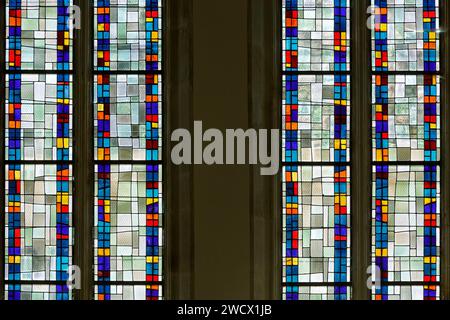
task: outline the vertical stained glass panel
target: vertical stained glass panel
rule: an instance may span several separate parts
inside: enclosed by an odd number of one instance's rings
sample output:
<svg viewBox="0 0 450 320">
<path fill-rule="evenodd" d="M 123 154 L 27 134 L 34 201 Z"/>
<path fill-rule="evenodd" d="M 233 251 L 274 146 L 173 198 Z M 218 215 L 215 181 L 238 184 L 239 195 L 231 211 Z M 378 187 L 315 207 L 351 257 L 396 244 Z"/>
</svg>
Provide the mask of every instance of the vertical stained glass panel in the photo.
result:
<svg viewBox="0 0 450 320">
<path fill-rule="evenodd" d="M 6 131 L 6 154 L 14 157 L 18 151 L 22 160 L 31 160 L 48 161 L 66 158 L 72 160 L 72 75 L 42 74 L 22 74 L 20 84 L 21 97 L 20 116 L 21 123 L 20 150 L 17 150 L 15 142 L 16 136 L 12 130 Z M 14 81 L 15 75 L 6 75 L 6 104 L 12 107 L 14 98 L 13 93 L 18 88 L 14 86 L 10 88 L 10 84 L 19 84 Z M 14 120 L 18 112 L 16 107 L 15 112 L 7 112 L 6 117 L 6 124 Z M 62 105 L 61 100 L 66 100 L 66 104 Z"/>
<path fill-rule="evenodd" d="M 350 0 L 326 0 L 322 1 L 306 0 L 283 0 L 282 4 L 283 16 L 283 69 L 287 71 L 349 71 L 350 53 Z"/>
<path fill-rule="evenodd" d="M 6 60 L 6 89 L 7 95 L 5 112 L 6 142 L 5 154 L 8 163 L 4 169 L 6 173 L 6 199 L 5 208 L 7 213 L 6 228 L 7 239 L 5 280 L 7 281 L 6 291 L 8 300 L 35 299 L 69 300 L 72 296 L 66 285 L 68 269 L 72 262 L 72 166 L 72 34 L 69 19 L 71 0 L 42 1 L 38 0 L 7 0 L 5 9 L 7 17 Z M 44 281 L 47 285 L 40 285 L 38 281 Z"/>
<path fill-rule="evenodd" d="M 421 71 L 430 72 L 439 70 L 439 39 L 438 35 L 439 25 L 439 0 L 372 0 L 373 13 L 372 44 L 372 67 L 374 71 Z"/>
<path fill-rule="evenodd" d="M 103 221 L 99 218 L 107 212 L 110 222 L 108 247 L 109 253 L 109 278 L 111 282 L 120 281 L 161 281 L 162 272 L 161 263 L 159 256 L 162 248 L 162 231 L 159 216 L 161 212 L 162 192 L 161 188 L 162 170 L 160 166 L 146 165 L 99 165 L 96 169 L 97 199 L 96 213 L 97 218 L 95 222 L 98 230 L 102 229 Z M 106 267 L 99 258 L 95 279 L 99 280 L 101 276 L 101 268 Z M 95 243 L 97 250 L 101 250 L 104 244 L 97 234 Z M 104 173 L 108 168 L 110 185 L 104 185 Z M 106 196 L 109 200 L 107 205 L 102 201 Z"/>
<path fill-rule="evenodd" d="M 373 145 L 377 147 L 373 149 L 373 160 L 378 161 L 437 161 L 440 157 L 440 90 L 439 77 L 435 75 L 375 75 L 373 79 L 372 101 L 373 105 L 373 125 L 372 132 Z"/>
<path fill-rule="evenodd" d="M 156 300 L 162 298 L 162 242 L 162 169 L 161 165 L 162 131 L 162 103 L 161 54 L 162 0 L 95 0 L 94 5 L 95 38 L 94 43 L 95 77 L 94 81 L 95 137 L 96 180 L 95 201 L 95 274 L 97 300 L 119 300 L 138 299 Z"/>
<path fill-rule="evenodd" d="M 440 291 L 440 287 L 435 285 L 426 285 L 422 286 L 414 285 L 404 285 L 398 286 L 392 285 L 394 286 L 389 286 L 385 289 L 386 293 L 390 300 L 426 300 L 432 298 L 439 297 Z M 375 289 L 373 289 L 372 292 L 373 296 L 375 293 Z M 432 293 L 432 296 L 429 294 Z"/>
<path fill-rule="evenodd" d="M 97 107 L 95 114 L 95 134 L 100 134 L 102 119 L 100 99 L 109 99 L 109 152 L 110 160 L 160 160 L 162 144 L 162 115 L 161 111 L 162 97 L 162 87 L 161 76 L 156 74 L 142 75 L 109 75 L 108 85 L 103 85 L 106 75 L 96 75 L 94 81 L 94 103 Z M 100 153 L 96 153 L 96 159 L 100 159 L 103 155 L 99 149 Z M 95 146 L 98 146 L 99 141 L 95 139 Z"/>
<path fill-rule="evenodd" d="M 434 165 L 418 166 L 397 166 L 379 165 L 374 167 L 373 188 L 372 223 L 372 262 L 381 269 L 382 283 L 381 288 L 374 290 L 374 298 L 378 300 L 390 298 L 389 282 L 402 282 L 406 284 L 410 282 L 423 282 L 423 297 L 434 299 L 438 297 L 435 283 L 439 282 L 439 242 L 440 208 L 439 167 Z"/>
<path fill-rule="evenodd" d="M 350 80 L 348 75 L 284 75 L 283 80 L 283 160 L 287 162 L 306 161 L 321 161 L 326 162 L 343 161 L 350 158 L 349 140 L 350 136 Z"/>
<path fill-rule="evenodd" d="M 39 300 L 43 301 L 54 300 L 61 300 L 64 296 L 60 293 L 65 290 L 65 285 L 58 285 L 38 284 L 28 285 L 30 284 L 25 284 L 15 289 L 21 291 L 21 300 Z M 72 293 L 69 291 L 67 298 L 68 300 L 72 300 Z M 10 290 L 11 286 L 5 286 L 6 291 Z"/>
<path fill-rule="evenodd" d="M 283 238 L 283 282 L 288 283 L 338 283 L 345 282 L 350 276 L 350 248 L 345 244 L 350 242 L 350 209 L 350 175 L 348 167 L 318 166 L 285 166 L 283 174 L 284 178 L 283 189 L 283 223 L 284 227 Z M 347 293 L 346 286 L 336 287 L 336 290 L 342 290 L 341 294 L 345 297 Z"/>
<path fill-rule="evenodd" d="M 372 29 L 372 68 L 374 72 L 372 87 L 372 127 L 373 181 L 372 206 L 372 272 L 381 271 L 381 286 L 372 288 L 372 298 L 376 300 L 435 300 L 439 298 L 440 196 L 439 186 L 440 178 L 440 125 L 439 24 L 439 0 L 400 1 L 386 0 L 373 0 L 374 14 Z"/>
<path fill-rule="evenodd" d="M 128 71 L 132 70 L 153 71 L 161 70 L 162 61 L 162 0 L 94 0 L 94 11 L 96 18 L 94 38 L 94 65 L 96 70 L 117 70 Z"/>
<path fill-rule="evenodd" d="M 282 0 L 283 22 L 283 36 L 282 40 L 283 56 L 282 66 L 283 76 L 282 145 L 283 177 L 283 298 L 287 300 L 346 300 L 351 298 L 350 256 L 350 138 L 350 0 L 311 1 L 307 0 Z"/>
<path fill-rule="evenodd" d="M 20 242 L 22 253 L 20 257 L 21 269 L 16 275 L 22 280 L 30 280 L 55 281 L 61 277 L 61 273 L 68 268 L 71 258 L 71 245 L 68 252 L 64 252 L 58 240 L 58 234 L 66 228 L 67 241 L 72 238 L 70 229 L 71 223 L 71 217 L 67 215 L 68 220 L 64 221 L 65 216 L 60 211 L 60 206 L 64 207 L 66 212 L 71 212 L 71 186 L 72 168 L 68 166 L 62 175 L 56 165 L 17 165 L 14 177 L 9 173 L 6 186 L 8 195 L 13 187 L 21 190 L 21 200 L 17 205 L 21 212 L 21 232 L 20 237 L 13 237 Z M 7 225 L 14 223 L 12 214 L 7 216 Z M 9 262 L 14 263 L 11 259 L 7 259 L 7 269 L 10 265 Z M 7 233 L 7 242 L 12 240 Z"/>
<path fill-rule="evenodd" d="M 9 10 L 6 10 L 7 32 L 9 41 L 6 42 L 6 48 L 9 52 L 6 56 L 6 65 L 7 69 L 14 70 L 18 67 L 22 70 L 49 70 L 53 71 L 62 70 L 72 70 L 73 42 L 73 29 L 69 27 L 69 15 L 70 11 L 69 7 L 73 5 L 73 0 L 5 0 Z"/>
</svg>

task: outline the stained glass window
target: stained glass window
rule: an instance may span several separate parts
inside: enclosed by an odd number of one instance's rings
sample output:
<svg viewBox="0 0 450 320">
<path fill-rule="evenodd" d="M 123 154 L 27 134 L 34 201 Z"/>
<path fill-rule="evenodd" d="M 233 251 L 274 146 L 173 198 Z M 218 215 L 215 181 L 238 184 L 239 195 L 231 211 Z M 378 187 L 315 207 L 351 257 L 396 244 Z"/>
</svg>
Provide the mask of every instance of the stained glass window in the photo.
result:
<svg viewBox="0 0 450 320">
<path fill-rule="evenodd" d="M 375 15 L 372 27 L 372 131 L 373 165 L 372 224 L 372 269 L 378 268 L 381 275 L 381 286 L 372 286 L 372 298 L 378 300 L 435 300 L 439 298 L 439 273 L 440 181 L 440 131 L 439 20 L 439 0 L 396 1 L 386 0 L 373 0 Z"/>
<path fill-rule="evenodd" d="M 350 47 L 349 0 L 326 0 L 322 1 L 308 0 L 283 0 L 283 69 L 286 71 L 348 71 L 350 62 Z"/>
<path fill-rule="evenodd" d="M 282 112 L 283 138 L 282 152 L 283 156 L 282 224 L 283 232 L 283 298 L 287 300 L 307 300 L 311 299 L 346 300 L 351 298 L 350 257 L 350 144 L 350 0 L 319 1 L 283 0 L 283 42 L 283 108 Z"/>
<path fill-rule="evenodd" d="M 66 285 L 68 267 L 72 264 L 72 77 L 72 44 L 73 34 L 69 25 L 69 8 L 72 4 L 71 0 L 40 1 L 36 0 L 7 0 L 5 9 L 7 26 L 6 35 L 6 101 L 5 114 L 6 140 L 5 155 L 7 163 L 4 168 L 6 177 L 6 201 L 5 205 L 6 217 L 5 283 L 6 298 L 10 300 L 29 299 L 71 300 L 71 294 Z"/>
<path fill-rule="evenodd" d="M 162 83 L 161 70 L 162 0 L 94 0 L 95 37 L 94 42 L 94 62 L 95 154 L 95 285 L 95 298 L 99 300 L 118 300 L 141 299 L 153 300 L 162 298 L 162 208 L 162 139 Z"/>
<path fill-rule="evenodd" d="M 372 0 L 372 5 L 375 11 L 375 17 L 374 26 L 372 29 L 372 69 L 378 71 L 435 71 L 439 70 L 439 38 L 436 32 L 439 27 L 439 10 L 438 6 L 439 0 Z"/>
<path fill-rule="evenodd" d="M 402 74 L 390 75 L 377 74 L 373 76 L 373 115 L 372 139 L 374 147 L 373 152 L 373 158 L 379 161 L 438 161 L 440 156 L 440 110 L 439 105 L 440 78 L 431 74 L 419 75 L 406 75 Z"/>
</svg>

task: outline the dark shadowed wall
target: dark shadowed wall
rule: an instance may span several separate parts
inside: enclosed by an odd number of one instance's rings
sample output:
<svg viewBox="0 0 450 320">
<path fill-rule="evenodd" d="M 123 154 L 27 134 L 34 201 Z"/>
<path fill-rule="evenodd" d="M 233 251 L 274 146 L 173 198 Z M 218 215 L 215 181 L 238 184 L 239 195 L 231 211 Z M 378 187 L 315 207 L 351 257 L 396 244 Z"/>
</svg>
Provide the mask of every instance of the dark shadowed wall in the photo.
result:
<svg viewBox="0 0 450 320">
<path fill-rule="evenodd" d="M 196 299 L 250 299 L 250 247 L 250 168 L 246 166 L 195 166 L 194 171 L 194 227 L 195 269 L 194 294 Z M 194 0 L 194 65 L 193 69 L 194 81 L 194 119 L 203 121 L 204 130 L 208 128 L 217 128 L 223 130 L 227 128 L 248 128 L 248 82 L 247 1 L 239 0 Z"/>
</svg>

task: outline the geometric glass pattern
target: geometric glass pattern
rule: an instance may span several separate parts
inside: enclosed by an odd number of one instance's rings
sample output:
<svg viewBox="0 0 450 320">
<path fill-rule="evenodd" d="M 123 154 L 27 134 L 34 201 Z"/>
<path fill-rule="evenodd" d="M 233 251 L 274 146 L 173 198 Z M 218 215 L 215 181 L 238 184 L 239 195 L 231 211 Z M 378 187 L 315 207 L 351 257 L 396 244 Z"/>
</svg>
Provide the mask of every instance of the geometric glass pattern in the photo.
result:
<svg viewBox="0 0 450 320">
<path fill-rule="evenodd" d="M 162 28 L 161 9 L 161 0 L 94 0 L 94 12 L 98 22 L 94 24 L 94 56 L 100 59 L 94 59 L 94 66 L 96 70 L 106 70 L 105 67 L 114 71 L 139 71 L 154 71 L 161 70 L 161 56 L 162 52 L 161 47 Z M 105 39 L 108 43 L 108 50 L 104 50 Z M 108 66 L 103 65 L 107 59 Z"/>
<path fill-rule="evenodd" d="M 61 289 L 60 285 L 38 284 L 22 284 L 20 289 L 21 293 L 21 300 L 38 300 L 42 301 L 55 300 L 61 300 L 60 293 Z M 73 292 L 69 291 L 67 299 L 72 301 L 72 293 Z M 8 290 L 8 286 L 5 286 L 6 293 Z"/>
<path fill-rule="evenodd" d="M 322 1 L 302 0 L 282 0 L 283 22 L 282 36 L 283 42 L 283 70 L 288 71 L 350 71 L 350 0 L 326 0 Z M 339 46 L 340 50 L 336 50 L 336 46 Z"/>
<path fill-rule="evenodd" d="M 162 291 L 162 285 L 112 285 L 110 287 L 110 300 L 146 300 L 147 296 L 149 289 L 155 297 Z M 95 300 L 99 300 L 99 286 L 95 286 Z"/>
<path fill-rule="evenodd" d="M 283 160 L 287 162 L 301 161 L 306 162 L 326 162 L 343 161 L 350 158 L 350 151 L 347 147 L 350 135 L 350 88 L 349 77 L 345 75 L 283 75 L 283 82 L 283 145 Z M 336 101 L 340 101 L 341 105 L 336 105 Z M 345 151 L 343 155 L 339 150 Z M 343 158 L 334 158 L 338 156 Z"/>
<path fill-rule="evenodd" d="M 373 79 L 372 101 L 373 117 L 372 139 L 375 146 L 373 153 L 373 159 L 377 161 L 438 161 L 440 157 L 440 89 L 439 78 L 435 75 L 375 75 Z"/>
<path fill-rule="evenodd" d="M 98 204 L 105 192 L 109 192 L 110 210 L 109 214 L 111 220 L 109 249 L 110 253 L 109 273 L 110 281 L 154 281 L 160 281 L 162 268 L 158 257 L 147 257 L 147 235 L 146 224 L 158 222 L 155 220 L 148 220 L 147 212 L 148 202 L 154 202 L 156 207 L 162 196 L 160 187 L 161 177 L 161 167 L 156 165 L 111 165 L 109 169 L 110 175 L 110 185 L 96 191 Z M 100 181 L 103 175 L 102 168 L 96 168 L 96 185 L 101 188 Z M 160 227 L 156 226 L 154 237 L 160 240 L 162 231 Z M 146 271 L 149 267 L 155 276 L 147 276 Z M 100 275 L 99 270 L 95 271 L 97 281 Z M 161 243 L 155 243 L 156 247 L 161 250 Z M 149 188 L 148 184 L 152 184 L 155 188 Z M 155 217 L 160 213 L 156 210 Z M 153 259 L 152 263 L 146 264 Z M 95 225 L 99 225 L 97 220 Z"/>
<path fill-rule="evenodd" d="M 312 299 L 335 300 L 347 300 L 351 298 L 350 251 L 350 119 L 350 0 L 317 1 L 283 0 L 282 5 L 283 19 L 282 34 L 283 59 L 282 63 L 283 81 L 282 121 L 283 197 L 283 254 L 282 258 L 283 274 L 283 298 L 287 300 L 308 300 Z"/>
<path fill-rule="evenodd" d="M 403 165 L 378 165 L 373 168 L 373 194 L 377 195 L 373 198 L 372 213 L 372 261 L 380 268 L 382 279 L 381 289 L 373 290 L 374 298 L 391 299 L 388 282 L 399 282 L 408 284 L 408 282 L 423 283 L 423 297 L 429 299 L 436 299 L 439 279 L 439 223 L 440 204 L 439 199 L 440 194 L 439 181 L 439 167 L 435 165 L 415 166 Z M 409 286 L 408 286 L 400 290 L 404 292 Z"/>
<path fill-rule="evenodd" d="M 439 42 L 437 30 L 439 30 L 439 0 L 372 0 L 374 26 L 372 29 L 372 65 L 373 71 L 422 71 L 426 72 L 439 71 Z"/>
<path fill-rule="evenodd" d="M 372 299 L 377 300 L 439 300 L 440 202 L 440 122 L 439 29 L 438 0 L 399 1 L 383 0 L 373 0 L 374 16 L 372 27 L 372 161 L 373 165 L 372 194 L 372 272 L 381 274 L 381 285 L 372 287 Z"/>
<path fill-rule="evenodd" d="M 126 299 L 138 299 L 155 300 L 162 299 L 162 242 L 162 154 L 162 84 L 161 80 L 162 64 L 162 0 L 94 0 L 94 24 L 95 28 L 94 47 L 94 87 L 95 177 L 95 254 L 95 298 L 99 300 Z"/>
<path fill-rule="evenodd" d="M 283 288 L 283 292 L 282 294 L 283 300 L 297 301 L 306 300 L 335 300 L 335 290 L 334 286 L 287 286 Z M 346 290 L 350 293 L 352 288 L 347 286 Z"/>
<path fill-rule="evenodd" d="M 50 161 L 59 159 L 64 156 L 72 161 L 72 76 L 67 74 L 67 84 L 58 80 L 57 74 L 23 74 L 21 77 L 21 136 L 20 151 L 22 160 Z M 6 154 L 13 153 L 17 150 L 13 142 L 15 136 L 12 134 L 10 140 L 10 131 L 6 131 Z M 10 105 L 9 97 L 12 92 L 9 87 L 10 81 L 16 75 L 6 75 L 6 104 Z M 60 97 L 64 97 L 68 100 L 66 104 L 68 109 L 64 112 L 68 118 L 64 120 L 59 101 Z M 6 115 L 6 123 L 9 123 L 10 117 L 14 121 L 14 114 L 8 112 Z M 63 137 L 61 130 L 67 130 Z M 57 137 L 59 132 L 62 137 Z M 66 154 L 58 154 L 66 151 Z M 67 147 L 62 148 L 66 143 Z"/>
<path fill-rule="evenodd" d="M 286 282 L 319 283 L 341 282 L 350 277 L 350 247 L 344 247 L 340 252 L 341 239 L 346 238 L 350 241 L 349 235 L 350 217 L 346 205 L 349 201 L 350 181 L 349 168 L 344 166 L 340 172 L 336 174 L 334 166 L 304 166 L 285 166 L 283 174 L 284 178 L 283 191 L 283 221 L 287 228 L 283 234 L 283 251 L 285 255 L 283 262 L 283 277 Z M 341 213 L 338 218 L 335 213 L 336 206 Z M 292 257 L 287 254 L 290 250 Z M 339 197 L 335 194 L 339 192 Z"/>
<path fill-rule="evenodd" d="M 6 297 L 10 300 L 33 299 L 44 299 L 67 300 L 72 297 L 66 284 L 68 269 L 71 264 L 73 239 L 72 234 L 72 98 L 72 33 L 69 20 L 71 0 L 44 1 L 30 0 L 7 0 L 5 11 L 7 17 L 6 58 L 6 88 L 7 96 L 5 109 L 6 145 L 5 155 L 8 162 L 5 168 L 6 176 L 6 233 L 7 237 L 5 254 L 6 264 L 5 278 L 6 282 Z"/>
<path fill-rule="evenodd" d="M 56 254 L 60 248 L 57 240 L 59 215 L 58 208 L 62 201 L 70 203 L 72 194 L 68 193 L 65 200 L 60 200 L 59 198 L 65 183 L 58 174 L 57 165 L 27 165 L 17 165 L 17 172 L 19 173 L 20 181 L 18 186 L 16 177 L 8 177 L 6 187 L 6 193 L 10 192 L 10 187 L 18 187 L 22 190 L 20 207 L 22 211 L 21 232 L 20 244 L 23 250 L 20 257 L 21 265 L 19 276 L 21 280 L 32 281 L 30 280 L 56 281 L 60 275 L 62 267 L 66 270 L 69 260 L 63 261 L 62 257 Z M 68 177 L 66 186 L 70 191 L 71 185 L 72 169 L 71 166 L 66 168 Z M 15 263 L 11 260 L 7 261 L 7 265 Z M 13 222 L 9 221 L 11 214 L 7 218 L 7 224 Z M 65 222 L 70 226 L 72 221 Z M 9 235 L 7 235 L 7 241 L 9 241 Z"/>
<path fill-rule="evenodd" d="M 161 160 L 162 135 L 161 96 L 162 86 L 160 74 L 150 75 L 121 74 L 121 75 L 109 75 L 109 103 L 110 107 L 109 114 L 109 151 L 111 160 Z M 99 80 L 104 76 L 98 75 L 94 77 L 94 105 L 99 106 L 98 101 L 102 98 L 97 91 L 105 87 L 99 85 Z M 101 121 L 98 117 L 100 111 L 98 108 L 94 114 L 95 120 L 94 133 L 97 135 L 101 129 L 98 125 Z M 95 156 L 97 160 L 103 155 L 96 153 Z M 95 144 L 96 148 L 99 142 L 96 138 Z"/>
<path fill-rule="evenodd" d="M 19 63 L 21 70 L 47 70 L 51 71 L 64 70 L 72 70 L 73 42 L 73 32 L 68 26 L 69 11 L 66 9 L 73 4 L 73 0 L 6 0 L 6 5 L 11 10 L 6 10 L 7 32 L 11 41 L 6 41 L 6 48 L 9 52 L 6 56 L 6 62 L 7 68 L 12 67 Z M 64 50 L 60 47 L 64 45 Z M 17 29 L 18 25 L 21 29 Z M 20 33 L 13 33 L 16 31 Z"/>
</svg>

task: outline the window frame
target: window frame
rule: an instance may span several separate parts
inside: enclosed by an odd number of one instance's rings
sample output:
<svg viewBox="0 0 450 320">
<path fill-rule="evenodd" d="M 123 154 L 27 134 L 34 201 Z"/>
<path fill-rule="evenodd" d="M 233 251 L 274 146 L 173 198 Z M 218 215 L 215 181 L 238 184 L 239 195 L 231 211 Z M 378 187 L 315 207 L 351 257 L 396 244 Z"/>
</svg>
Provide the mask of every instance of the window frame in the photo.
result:
<svg viewBox="0 0 450 320">
<path fill-rule="evenodd" d="M 4 9 L 2 8 L 4 14 L 0 15 L 0 80 L 0 150 L 0 223 L 0 253 L 2 261 L 0 264 L 0 300 L 6 300 L 7 298 L 5 287 L 10 284 L 17 285 L 61 285 L 65 281 L 57 280 L 9 280 L 7 275 L 5 266 L 6 262 L 6 253 L 8 245 L 6 237 L 6 217 L 8 213 L 6 202 L 6 173 L 9 164 L 16 164 L 22 167 L 26 166 L 41 165 L 45 167 L 50 166 L 55 166 L 61 164 L 66 165 L 72 168 L 72 195 L 69 190 L 69 196 L 73 198 L 74 183 L 73 185 L 74 173 L 74 158 L 65 160 L 59 160 L 55 159 L 49 160 L 28 160 L 21 158 L 21 160 L 9 160 L 5 153 L 6 142 L 5 138 L 7 129 L 6 124 L 6 93 L 7 83 L 6 76 L 11 74 L 26 75 L 68 75 L 72 77 L 72 93 L 73 91 L 73 83 L 75 76 L 75 72 L 73 66 L 71 68 L 62 70 L 41 68 L 10 70 L 6 67 L 6 57 L 7 53 L 6 44 L 8 40 L 7 35 L 6 11 L 8 8 L 5 1 Z M 73 53 L 72 55 L 72 63 L 76 60 Z M 72 94 L 72 109 L 73 111 L 74 101 Z M 68 213 L 72 215 L 72 221 L 74 216 L 74 211 Z M 72 255 L 72 265 L 74 265 L 74 255 Z M 74 136 L 72 136 L 72 149 L 74 142 Z M 74 121 L 74 113 L 72 113 L 72 121 Z M 21 183 L 26 181 L 21 177 Z"/>
<path fill-rule="evenodd" d="M 170 132 L 178 127 L 192 129 L 193 117 L 193 68 L 193 0 L 165 0 L 163 69 L 164 79 L 163 103 L 165 108 L 163 163 L 164 167 L 165 231 L 166 245 L 164 249 L 165 299 L 194 299 L 193 209 L 192 202 L 192 166 L 174 166 L 170 161 Z M 249 124 L 255 128 L 281 128 L 281 0 L 249 0 L 249 56 Z M 261 177 L 256 166 L 251 169 L 251 256 L 252 299 L 281 299 L 281 174 L 274 177 Z M 367 300 L 371 297 L 366 285 L 367 277 L 366 269 L 370 264 L 370 231 L 371 189 L 371 150 L 363 144 L 352 143 L 352 159 L 357 155 L 359 160 L 352 163 L 351 205 L 352 209 L 352 263 L 351 267 L 353 287 L 352 300 Z M 441 299 L 450 300 L 450 173 L 450 125 L 449 94 L 445 90 L 450 77 L 450 55 L 442 53 L 450 53 L 450 4 L 440 1 L 440 26 L 448 32 L 441 34 L 441 140 L 441 256 Z M 367 10 L 371 0 L 358 0 L 351 8 L 352 74 L 352 87 L 351 138 L 363 132 L 370 143 L 371 111 L 370 96 L 357 99 L 354 93 L 357 87 L 370 88 L 371 70 L 366 67 L 370 61 L 370 30 L 366 29 Z M 74 179 L 83 178 L 81 172 L 84 156 L 77 157 L 78 141 L 93 143 L 92 137 L 80 137 L 75 126 L 83 128 L 93 128 L 92 120 L 78 115 L 76 107 L 81 106 L 93 112 L 91 84 L 76 79 L 86 80 L 93 68 L 80 70 L 75 65 L 79 56 L 92 57 L 92 42 L 87 40 L 84 49 L 74 46 L 74 98 L 76 90 L 84 92 L 85 97 L 74 100 Z M 80 179 L 74 183 L 74 227 L 89 231 L 88 236 L 93 228 L 93 188 L 76 188 L 84 185 Z M 77 242 L 84 232 L 76 232 L 74 240 L 74 263 L 82 265 L 82 290 L 74 292 L 74 300 L 93 299 L 93 252 L 91 247 L 86 251 Z M 76 30 L 74 40 L 89 38 L 93 16 L 86 17 L 85 10 L 91 6 L 88 1 L 74 0 L 80 7 L 82 14 L 81 30 Z M 5 193 L 0 191 L 0 256 L 5 254 Z M 5 107 L 5 54 L 0 54 L 0 107 Z M 76 206 L 79 192 L 83 192 L 85 197 L 92 199 L 86 206 L 92 206 L 92 211 Z M 4 150 L 5 114 L 2 110 L 0 114 L 0 150 Z M 4 300 L 4 263 L 0 263 L 0 300 Z M 0 52 L 5 52 L 5 32 L 0 34 Z M 6 30 L 5 15 L 0 15 L 0 30 Z M 0 169 L 0 185 L 5 183 L 5 171 Z M 5 160 L 4 153 L 0 151 L 0 163 L 4 168 Z M 358 105 L 367 107 L 361 112 L 355 109 Z M 84 257 L 87 251 L 92 257 Z M 93 147 L 85 150 L 93 152 Z M 84 166 L 93 170 L 93 166 Z"/>
<path fill-rule="evenodd" d="M 4 108 L 6 100 L 6 50 L 6 14 L 2 14 L 0 17 L 0 30 L 2 30 L 0 40 L 0 110 L 0 150 L 3 150 L 0 153 L 0 186 L 5 186 L 5 142 L 5 112 Z M 4 300 L 5 296 L 5 284 L 3 283 L 5 278 L 5 247 L 6 243 L 5 230 L 5 224 L 6 220 L 5 213 L 5 193 L 0 191 L 0 254 L 1 258 L 0 269 L 1 280 L 0 291 L 0 300 Z M 6 12 L 6 5 L 4 9 Z"/>
<path fill-rule="evenodd" d="M 371 89 L 372 79 L 371 60 L 371 31 L 366 25 L 370 13 L 368 9 L 371 4 L 370 0 L 353 0 L 351 7 L 351 99 L 351 192 L 351 264 L 352 300 L 371 300 L 371 293 L 367 286 L 369 275 L 366 270 L 371 264 L 372 157 L 371 140 L 372 116 Z M 250 72 L 252 124 L 258 124 L 259 119 L 268 119 L 275 117 L 275 128 L 282 128 L 281 108 L 282 94 L 281 61 L 282 0 L 268 1 L 258 1 L 259 8 L 254 0 L 254 5 L 250 6 L 249 24 L 251 25 L 250 55 L 253 59 L 253 67 Z M 281 272 L 282 246 L 281 172 L 269 185 L 260 184 L 264 178 L 259 178 L 256 167 L 252 172 L 253 182 L 251 189 L 253 206 L 252 210 L 253 238 L 253 291 L 257 297 L 267 296 L 280 300 L 282 296 Z M 449 97 L 447 81 L 450 77 L 450 55 L 444 53 L 450 52 L 450 4 L 440 0 L 440 27 L 447 32 L 440 33 L 441 97 L 441 190 L 440 251 L 440 299 L 446 300 L 450 299 L 450 161 L 450 122 Z M 272 199 L 269 210 L 257 205 L 262 199 Z M 256 294 L 261 288 L 260 281 L 275 284 L 271 287 L 264 289 L 262 294 Z M 258 243 L 265 243 L 270 236 L 272 242 L 277 244 L 274 251 L 270 244 L 263 249 Z M 261 21 L 273 28 L 273 32 L 267 31 Z M 261 12 L 270 12 L 273 18 L 268 17 Z M 270 121 L 265 120 L 266 128 L 270 127 Z M 264 97 L 256 98 L 261 92 L 265 93 Z M 272 65 L 267 67 L 267 60 L 271 60 Z M 263 261 L 271 267 L 261 266 Z M 277 213 L 271 215 L 270 210 Z"/>
<path fill-rule="evenodd" d="M 441 219 L 440 224 L 441 228 L 440 232 L 441 240 L 440 254 L 441 272 L 440 276 L 441 284 L 441 290 L 440 295 L 442 300 L 450 300 L 450 214 L 450 121 L 450 96 L 448 92 L 450 87 L 448 83 L 450 79 L 450 2 L 441 0 L 440 3 L 440 15 L 441 19 L 440 24 L 441 28 L 447 32 L 440 33 L 441 49 L 440 55 L 441 59 L 440 65 L 441 69 L 441 180 Z"/>
<path fill-rule="evenodd" d="M 281 30 L 282 0 L 249 0 L 248 13 L 248 31 L 249 37 L 248 46 L 249 62 L 248 67 L 249 95 L 249 127 L 256 129 L 281 129 L 282 108 L 281 41 Z M 251 251 L 251 268 L 250 272 L 251 280 L 251 299 L 259 299 L 280 300 L 282 295 L 282 250 L 281 215 L 282 205 L 280 193 L 282 186 L 281 174 L 270 176 L 261 176 L 259 166 L 251 166 L 250 171 L 250 183 Z M 279 160 L 281 170 L 281 152 Z M 280 134 L 280 147 L 282 138 Z"/>
<path fill-rule="evenodd" d="M 184 1 L 180 4 L 175 0 L 163 0 L 163 51 L 162 55 L 163 95 L 163 147 L 162 151 L 163 179 L 163 267 L 163 299 L 193 299 L 193 293 L 193 230 L 192 183 L 192 167 L 175 167 L 170 160 L 170 131 L 182 127 L 191 127 L 193 123 L 192 108 L 193 99 L 191 90 L 193 74 L 192 66 L 193 54 L 192 42 L 193 0 Z M 73 300 L 94 300 L 94 214 L 95 185 L 94 158 L 94 118 L 93 89 L 95 72 L 93 68 L 94 22 L 94 1 L 74 0 L 74 5 L 80 8 L 80 29 L 74 29 L 73 66 L 73 224 L 74 235 L 73 264 L 80 267 L 81 290 L 73 290 Z M 6 53 L 6 14 L 1 14 L 0 19 L 0 30 L 4 30 L 0 36 L 0 106 L 5 107 L 6 91 L 5 81 L 6 71 L 5 61 Z M 5 193 L 0 191 L 0 256 L 5 257 Z M 0 150 L 4 150 L 5 142 L 5 110 L 0 111 Z M 0 265 L 0 300 L 5 300 L 5 265 L 3 261 Z M 5 185 L 5 153 L 0 151 L 0 185 Z"/>
</svg>

